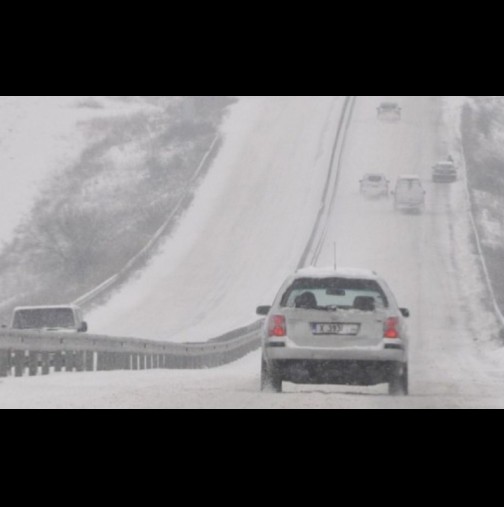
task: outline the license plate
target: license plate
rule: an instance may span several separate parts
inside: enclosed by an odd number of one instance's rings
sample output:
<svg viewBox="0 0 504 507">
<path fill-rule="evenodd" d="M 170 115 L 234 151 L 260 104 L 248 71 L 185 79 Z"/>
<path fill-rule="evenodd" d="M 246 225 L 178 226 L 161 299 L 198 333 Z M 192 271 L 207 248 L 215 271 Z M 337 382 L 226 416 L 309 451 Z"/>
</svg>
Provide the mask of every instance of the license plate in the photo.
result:
<svg viewBox="0 0 504 507">
<path fill-rule="evenodd" d="M 360 328 L 360 324 L 333 323 L 313 323 L 311 324 L 313 335 L 335 335 L 356 336 L 359 332 Z"/>
</svg>

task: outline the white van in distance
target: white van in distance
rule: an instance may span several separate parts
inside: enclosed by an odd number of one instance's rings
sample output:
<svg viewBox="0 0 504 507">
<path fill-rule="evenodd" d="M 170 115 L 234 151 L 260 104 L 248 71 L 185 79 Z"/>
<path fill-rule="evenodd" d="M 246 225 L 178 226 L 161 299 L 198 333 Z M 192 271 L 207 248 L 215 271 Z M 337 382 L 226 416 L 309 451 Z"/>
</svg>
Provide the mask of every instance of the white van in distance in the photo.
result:
<svg viewBox="0 0 504 507">
<path fill-rule="evenodd" d="M 30 331 L 67 332 L 81 333 L 87 332 L 88 328 L 87 324 L 83 319 L 82 309 L 74 305 L 63 305 L 59 306 L 43 306 L 19 307 L 14 309 L 10 329 Z"/>
<path fill-rule="evenodd" d="M 394 193 L 394 207 L 396 211 L 400 211 L 422 213 L 425 209 L 425 198 L 426 192 L 423 187 L 419 176 L 413 175 L 406 175 L 400 177 L 397 182 Z"/>
</svg>

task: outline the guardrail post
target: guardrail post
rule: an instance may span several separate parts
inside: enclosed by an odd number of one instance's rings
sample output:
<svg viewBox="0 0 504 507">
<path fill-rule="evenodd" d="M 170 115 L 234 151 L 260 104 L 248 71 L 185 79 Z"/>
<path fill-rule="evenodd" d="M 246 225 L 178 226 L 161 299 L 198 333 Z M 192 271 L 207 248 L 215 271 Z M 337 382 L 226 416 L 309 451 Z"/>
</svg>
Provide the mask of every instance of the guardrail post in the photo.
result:
<svg viewBox="0 0 504 507">
<path fill-rule="evenodd" d="M 14 351 L 14 357 L 13 357 L 15 372 L 15 376 L 18 377 L 22 377 L 24 373 L 26 356 L 25 358 L 25 351 L 21 351 L 17 350 L 19 351 Z"/>
<path fill-rule="evenodd" d="M 106 371 L 107 367 L 107 352 L 100 351 L 96 354 L 98 355 L 97 360 L 97 371 Z"/>
<path fill-rule="evenodd" d="M 116 369 L 117 359 L 117 352 L 109 352 L 107 353 L 106 366 L 106 371 L 112 371 Z"/>
<path fill-rule="evenodd" d="M 123 370 L 129 370 L 129 354 L 125 352 L 121 352 L 120 357 L 120 369 Z"/>
<path fill-rule="evenodd" d="M 166 354 L 163 353 L 159 355 L 159 368 L 162 369 L 166 368 Z"/>
<path fill-rule="evenodd" d="M 49 352 L 42 352 L 41 356 L 42 370 L 42 375 L 48 375 L 50 372 L 50 356 Z"/>
<path fill-rule="evenodd" d="M 186 365 L 185 368 L 188 369 L 195 369 L 196 367 L 196 360 L 195 356 L 191 355 L 187 357 Z"/>
<path fill-rule="evenodd" d="M 221 365 L 221 354 L 218 352 L 214 352 L 213 357 L 213 367 L 217 367 Z"/>
<path fill-rule="evenodd" d="M 104 352 L 100 351 L 99 351 L 95 354 L 97 354 L 97 359 L 96 363 L 97 369 L 96 371 L 103 371 L 103 356 Z"/>
<path fill-rule="evenodd" d="M 55 372 L 61 372 L 63 368 L 64 362 L 63 358 L 63 354 L 60 350 L 60 352 L 55 352 L 53 362 L 54 360 L 54 366 Z"/>
<path fill-rule="evenodd" d="M 37 376 L 38 372 L 39 353 L 34 351 L 30 351 L 29 354 L 29 358 L 28 362 L 29 366 L 29 376 Z"/>
<path fill-rule="evenodd" d="M 124 370 L 125 366 L 125 354 L 122 352 L 118 352 L 114 355 L 116 355 L 116 359 L 114 363 L 114 369 L 117 370 Z"/>
<path fill-rule="evenodd" d="M 85 351 L 85 360 L 84 358 L 85 364 L 85 371 L 91 372 L 94 371 L 94 352 L 90 351 Z"/>
<path fill-rule="evenodd" d="M 83 351 L 77 351 L 75 354 L 75 367 L 77 372 L 81 372 L 85 371 L 85 352 Z"/>
<path fill-rule="evenodd" d="M 9 366 L 10 355 L 10 351 L 8 350 L 0 350 L 0 377 L 7 377 L 9 373 L 10 365 Z"/>
<path fill-rule="evenodd" d="M 65 351 L 65 371 L 68 372 L 73 372 L 75 367 L 75 356 L 74 351 L 67 351 L 69 350 Z"/>
<path fill-rule="evenodd" d="M 204 369 L 208 367 L 209 358 L 208 354 L 204 354 L 206 355 L 201 355 L 199 359 L 199 367 L 200 369 Z"/>
<path fill-rule="evenodd" d="M 203 365 L 203 362 L 204 358 L 202 354 L 199 354 L 195 356 L 194 361 L 194 368 L 197 369 L 202 369 Z"/>
<path fill-rule="evenodd" d="M 192 357 L 191 365 L 191 369 L 199 369 L 200 365 L 200 356 L 198 355 L 196 355 Z"/>
<path fill-rule="evenodd" d="M 117 352 L 108 352 L 106 356 L 106 371 L 112 371 L 116 369 L 117 359 Z"/>
<path fill-rule="evenodd" d="M 115 368 L 113 363 L 115 358 L 115 353 L 111 352 L 105 352 L 102 354 L 103 366 L 103 371 L 111 371 Z"/>
<path fill-rule="evenodd" d="M 182 369 L 189 369 L 192 359 L 190 356 L 182 356 L 178 358 L 177 359 L 177 368 Z"/>
<path fill-rule="evenodd" d="M 116 360 L 114 365 L 114 369 L 119 370 L 124 370 L 125 368 L 125 353 L 123 352 L 117 352 L 116 355 Z"/>
</svg>

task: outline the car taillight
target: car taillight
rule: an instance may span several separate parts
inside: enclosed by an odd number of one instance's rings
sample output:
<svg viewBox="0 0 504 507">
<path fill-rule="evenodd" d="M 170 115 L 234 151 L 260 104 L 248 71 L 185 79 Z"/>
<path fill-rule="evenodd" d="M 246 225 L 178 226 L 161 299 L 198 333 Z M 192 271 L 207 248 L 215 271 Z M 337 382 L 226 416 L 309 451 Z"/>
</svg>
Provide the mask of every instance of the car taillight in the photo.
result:
<svg viewBox="0 0 504 507">
<path fill-rule="evenodd" d="M 284 316 L 274 315 L 270 317 L 269 324 L 268 332 L 269 337 L 284 337 L 287 335 L 287 331 L 286 320 Z"/>
<path fill-rule="evenodd" d="M 384 327 L 384 338 L 392 339 L 396 339 L 400 338 L 399 330 L 398 329 L 399 323 L 399 319 L 396 317 L 391 317 L 386 320 Z"/>
</svg>

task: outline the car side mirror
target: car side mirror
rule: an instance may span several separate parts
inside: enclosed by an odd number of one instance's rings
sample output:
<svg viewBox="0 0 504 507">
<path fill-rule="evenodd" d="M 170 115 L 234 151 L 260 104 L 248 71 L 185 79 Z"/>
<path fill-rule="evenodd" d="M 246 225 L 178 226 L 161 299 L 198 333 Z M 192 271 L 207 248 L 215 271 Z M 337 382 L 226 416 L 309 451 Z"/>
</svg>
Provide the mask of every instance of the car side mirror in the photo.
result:
<svg viewBox="0 0 504 507">
<path fill-rule="evenodd" d="M 409 318 L 411 314 L 410 313 L 409 309 L 405 308 L 401 308 L 400 311 L 403 317 L 408 318 Z"/>
<path fill-rule="evenodd" d="M 86 322 L 82 322 L 81 326 L 79 327 L 78 332 L 85 333 L 88 331 L 88 324 Z"/>
<path fill-rule="evenodd" d="M 270 306 L 259 306 L 256 311 L 257 315 L 263 316 L 267 316 L 271 310 L 272 307 Z"/>
</svg>

